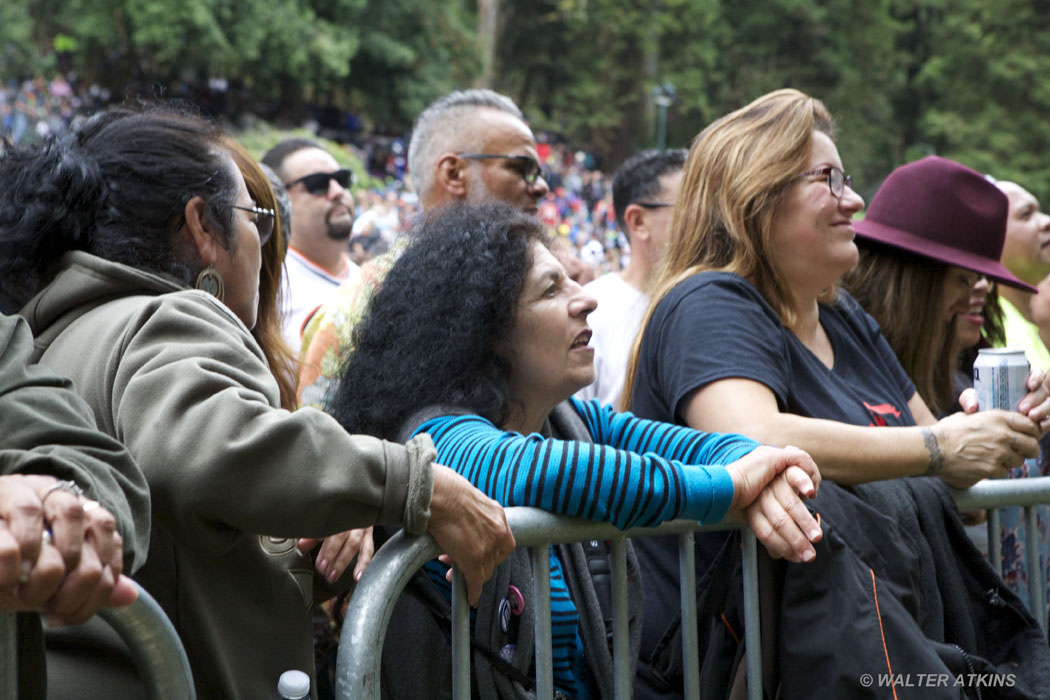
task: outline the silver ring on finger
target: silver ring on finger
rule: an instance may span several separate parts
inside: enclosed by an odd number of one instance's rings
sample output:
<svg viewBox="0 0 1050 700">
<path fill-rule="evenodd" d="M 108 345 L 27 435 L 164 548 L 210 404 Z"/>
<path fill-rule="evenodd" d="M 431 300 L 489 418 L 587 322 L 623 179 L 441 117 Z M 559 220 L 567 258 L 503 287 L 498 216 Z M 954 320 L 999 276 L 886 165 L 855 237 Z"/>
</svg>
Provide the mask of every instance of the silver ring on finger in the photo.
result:
<svg viewBox="0 0 1050 700">
<path fill-rule="evenodd" d="M 64 491 L 72 494 L 76 496 L 81 496 L 84 492 L 73 480 L 59 480 L 46 490 L 41 500 L 41 504 L 45 503 L 48 497 L 57 491 Z"/>
<path fill-rule="evenodd" d="M 53 545 L 54 538 L 51 530 L 45 527 L 43 530 L 41 538 L 41 545 L 44 546 Z"/>
</svg>

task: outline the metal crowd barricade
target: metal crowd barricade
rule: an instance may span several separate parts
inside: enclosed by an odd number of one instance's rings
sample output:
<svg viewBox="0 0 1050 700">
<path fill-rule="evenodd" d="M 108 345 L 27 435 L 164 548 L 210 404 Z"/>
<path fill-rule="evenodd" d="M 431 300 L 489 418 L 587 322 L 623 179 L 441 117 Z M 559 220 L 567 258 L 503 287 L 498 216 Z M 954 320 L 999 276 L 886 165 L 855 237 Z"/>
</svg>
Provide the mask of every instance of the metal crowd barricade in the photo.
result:
<svg viewBox="0 0 1050 700">
<path fill-rule="evenodd" d="M 1050 504 L 1050 477 L 1032 478 L 985 480 L 966 490 L 953 490 L 952 495 L 960 511 L 986 509 L 988 513 L 987 525 L 990 562 L 997 573 L 1002 576 L 1002 559 L 999 508 L 1006 506 L 1023 506 L 1025 529 L 1025 549 L 1028 577 L 1029 609 L 1046 632 L 1047 614 L 1043 575 L 1045 564 L 1040 563 L 1039 533 L 1035 505 Z"/>
<path fill-rule="evenodd" d="M 684 689 L 686 698 L 699 698 L 698 640 L 695 592 L 694 532 L 743 528 L 744 558 L 745 632 L 749 700 L 761 699 L 761 668 L 758 606 L 757 543 L 753 533 L 739 525 L 723 524 L 701 527 L 690 521 L 676 521 L 654 528 L 619 531 L 611 525 L 558 516 L 534 508 L 509 508 L 506 515 L 519 547 L 532 547 L 536 598 L 536 650 L 537 698 L 553 698 L 547 545 L 555 543 L 600 539 L 613 541 L 615 698 L 621 700 L 632 696 L 627 633 L 625 538 L 663 534 L 679 535 L 680 584 L 683 627 Z M 396 601 L 414 573 L 439 551 L 430 536 L 412 537 L 399 533 L 378 551 L 358 585 L 346 615 L 337 660 L 336 697 L 340 700 L 377 700 L 380 696 L 380 662 L 385 635 Z M 1033 615 L 1045 626 L 1046 618 L 1034 505 L 1050 503 L 1050 477 L 984 481 L 967 490 L 951 491 L 960 510 L 987 509 L 991 557 L 997 571 L 1001 572 L 998 507 L 1023 506 L 1025 514 L 1030 595 Z M 464 700 L 470 697 L 469 611 L 463 582 L 457 571 L 454 578 L 452 609 L 453 698 Z"/>
<path fill-rule="evenodd" d="M 548 545 L 589 540 L 608 540 L 612 542 L 613 617 L 616 700 L 630 699 L 632 682 L 628 643 L 626 564 L 625 538 L 663 534 L 677 534 L 679 540 L 686 697 L 698 697 L 699 669 L 693 538 L 695 532 L 744 528 L 745 638 L 749 650 L 759 650 L 757 567 L 757 548 L 755 535 L 741 525 L 729 523 L 700 527 L 693 521 L 674 521 L 655 528 L 637 528 L 621 532 L 612 525 L 556 515 L 534 508 L 509 508 L 505 513 L 519 547 L 530 547 L 534 569 L 536 646 L 535 661 L 538 699 L 554 697 L 550 618 Z M 414 573 L 439 550 L 430 536 L 406 536 L 403 532 L 390 539 L 374 557 L 356 589 L 347 612 L 337 658 L 336 697 L 340 700 L 377 700 L 380 696 L 380 659 L 385 635 L 396 601 Z M 452 611 L 453 698 L 463 700 L 470 698 L 469 607 L 462 578 L 456 570 L 454 577 Z M 757 653 L 748 653 L 747 666 L 749 700 L 761 699 L 761 659 Z"/>
<path fill-rule="evenodd" d="M 184 648 L 172 624 L 157 602 L 139 586 L 138 599 L 126 607 L 101 609 L 98 613 L 122 638 L 131 652 L 150 700 L 195 700 L 196 696 L 191 670 Z M 17 700 L 18 683 L 17 676 L 17 647 L 15 612 L 1 611 L 0 619 L 0 700 Z"/>
</svg>

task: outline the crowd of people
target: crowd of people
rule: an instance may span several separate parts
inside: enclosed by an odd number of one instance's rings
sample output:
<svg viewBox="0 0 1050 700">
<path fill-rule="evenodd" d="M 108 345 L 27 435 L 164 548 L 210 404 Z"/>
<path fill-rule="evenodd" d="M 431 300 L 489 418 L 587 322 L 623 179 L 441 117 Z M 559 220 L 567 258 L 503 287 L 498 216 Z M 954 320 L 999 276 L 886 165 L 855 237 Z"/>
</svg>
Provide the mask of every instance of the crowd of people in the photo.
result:
<svg viewBox="0 0 1050 700">
<path fill-rule="evenodd" d="M 1027 191 L 937 156 L 900 166 L 883 183 L 866 214 L 835 144 L 835 122 L 820 101 L 795 90 L 777 90 L 706 126 L 689 150 L 641 151 L 606 178 L 584 154 L 538 140 L 512 99 L 480 88 L 446 94 L 418 114 L 405 155 L 412 186 L 365 192 L 318 141 L 282 140 L 257 161 L 225 130 L 178 108 L 158 104 L 115 108 L 0 153 L 0 415 L 4 473 L 0 478 L 0 601 L 20 615 L 21 697 L 142 697 L 144 690 L 124 643 L 91 615 L 104 605 L 126 604 L 136 596 L 129 575 L 157 599 L 184 642 L 200 698 L 268 697 L 289 668 L 309 673 L 313 697 L 332 696 L 334 629 L 375 549 L 394 530 L 430 534 L 444 553 L 414 577 L 395 612 L 383 653 L 382 688 L 388 698 L 450 697 L 448 614 L 453 564 L 464 573 L 472 614 L 473 694 L 488 699 L 529 698 L 535 693 L 533 559 L 516 547 L 503 508 L 526 505 L 628 528 L 682 518 L 708 524 L 731 518 L 747 523 L 763 546 L 764 691 L 787 698 L 881 697 L 869 674 L 982 676 L 922 697 L 969 697 L 1008 675 L 1011 698 L 1043 698 L 1050 683 L 1050 645 L 1016 593 L 1027 573 L 1012 559 L 1002 581 L 971 541 L 948 490 L 985 479 L 1046 473 L 1039 443 L 1050 428 L 1050 375 L 1041 355 L 1050 221 Z M 554 686 L 567 698 L 612 698 L 610 551 L 601 541 L 549 548 Z M 636 698 L 684 696 L 678 540 L 651 536 L 628 543 L 628 630 Z M 744 684 L 739 535 L 722 532 L 696 537 L 703 691 L 726 697 Z M 1024 341 L 1033 367 L 1015 411 L 980 407 L 965 383 L 975 347 Z"/>
<path fill-rule="evenodd" d="M 78 118 L 83 118 L 105 108 L 111 101 L 111 91 L 96 84 L 86 85 L 78 83 L 74 76 L 71 82 L 65 75 L 58 73 L 50 81 L 41 75 L 21 83 L 11 82 L 0 86 L 0 140 L 18 144 L 67 132 Z"/>
</svg>

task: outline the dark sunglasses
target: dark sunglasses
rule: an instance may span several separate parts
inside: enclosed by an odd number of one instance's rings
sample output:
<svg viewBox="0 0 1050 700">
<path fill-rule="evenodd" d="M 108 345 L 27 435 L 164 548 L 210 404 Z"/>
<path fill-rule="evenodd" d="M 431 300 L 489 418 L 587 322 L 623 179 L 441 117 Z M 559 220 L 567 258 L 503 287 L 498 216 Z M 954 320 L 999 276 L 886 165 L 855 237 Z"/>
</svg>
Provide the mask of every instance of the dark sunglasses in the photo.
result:
<svg viewBox="0 0 1050 700">
<path fill-rule="evenodd" d="M 474 160 L 501 159 L 505 159 L 517 162 L 521 164 L 518 169 L 522 177 L 528 186 L 533 186 L 539 178 L 546 180 L 549 178 L 546 171 L 533 157 L 526 155 L 514 155 L 498 154 L 476 153 L 462 153 L 457 155 L 462 158 Z"/>
<path fill-rule="evenodd" d="M 250 220 L 254 223 L 257 229 L 260 241 L 260 246 L 265 245 L 271 237 L 274 230 L 275 214 L 274 210 L 256 207 L 248 207 L 237 205 L 230 205 L 234 208 L 253 213 L 257 216 Z"/>
<path fill-rule="evenodd" d="M 674 206 L 673 203 L 659 202 L 635 202 L 637 205 L 647 209 L 652 209 L 672 207 Z"/>
<path fill-rule="evenodd" d="M 356 176 L 350 169 L 342 169 L 329 173 L 319 172 L 306 175 L 290 182 L 285 183 L 285 188 L 290 189 L 301 182 L 307 192 L 313 195 L 321 195 L 327 193 L 330 186 L 330 181 L 334 179 L 343 189 L 347 189 L 356 183 Z"/>
</svg>

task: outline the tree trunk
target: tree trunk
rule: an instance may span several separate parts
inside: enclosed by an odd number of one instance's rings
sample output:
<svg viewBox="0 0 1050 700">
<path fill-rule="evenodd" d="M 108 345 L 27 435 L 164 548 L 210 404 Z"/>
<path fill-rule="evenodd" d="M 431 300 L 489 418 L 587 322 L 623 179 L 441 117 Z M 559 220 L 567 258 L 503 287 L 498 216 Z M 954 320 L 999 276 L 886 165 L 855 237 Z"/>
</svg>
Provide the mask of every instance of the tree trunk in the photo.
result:
<svg viewBox="0 0 1050 700">
<path fill-rule="evenodd" d="M 496 49 L 499 23 L 499 0 L 478 0 L 478 35 L 482 61 L 482 70 L 475 82 L 475 87 L 484 88 L 490 88 L 494 77 Z"/>
</svg>

